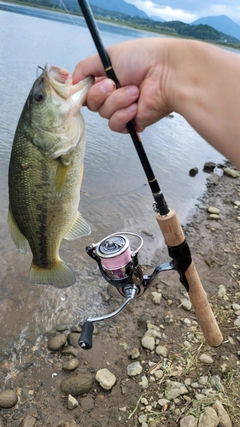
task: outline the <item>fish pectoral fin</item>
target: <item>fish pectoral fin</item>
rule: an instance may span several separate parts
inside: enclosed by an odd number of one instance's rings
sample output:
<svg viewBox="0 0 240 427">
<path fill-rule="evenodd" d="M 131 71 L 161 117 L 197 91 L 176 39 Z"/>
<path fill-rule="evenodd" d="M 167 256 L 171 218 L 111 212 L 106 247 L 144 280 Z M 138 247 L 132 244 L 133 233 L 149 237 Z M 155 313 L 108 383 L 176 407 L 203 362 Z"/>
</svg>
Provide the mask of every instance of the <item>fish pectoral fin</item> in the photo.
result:
<svg viewBox="0 0 240 427">
<path fill-rule="evenodd" d="M 91 229 L 90 227 L 85 220 L 81 215 L 80 212 L 77 212 L 77 215 L 74 221 L 71 226 L 71 227 L 67 233 L 64 237 L 67 240 L 74 240 L 81 237 L 91 234 Z"/>
<path fill-rule="evenodd" d="M 7 223 L 8 221 L 8 226 L 9 232 L 14 243 L 19 251 L 25 254 L 27 253 L 27 249 L 28 245 L 27 240 L 20 230 L 15 220 L 10 206 L 9 207 L 8 214 L 8 218 Z"/>
<path fill-rule="evenodd" d="M 55 264 L 48 268 L 44 267 L 39 267 L 32 263 L 29 274 L 30 281 L 35 284 L 51 285 L 55 287 L 60 289 L 68 287 L 74 284 L 76 281 L 75 275 L 71 268 L 63 261 L 60 259 L 55 262 Z"/>
<path fill-rule="evenodd" d="M 58 162 L 58 166 L 56 172 L 55 181 L 55 185 L 57 193 L 61 193 L 61 191 L 65 182 L 68 170 L 71 165 L 71 163 L 67 164 L 64 164 L 61 160 L 59 161 Z"/>
</svg>

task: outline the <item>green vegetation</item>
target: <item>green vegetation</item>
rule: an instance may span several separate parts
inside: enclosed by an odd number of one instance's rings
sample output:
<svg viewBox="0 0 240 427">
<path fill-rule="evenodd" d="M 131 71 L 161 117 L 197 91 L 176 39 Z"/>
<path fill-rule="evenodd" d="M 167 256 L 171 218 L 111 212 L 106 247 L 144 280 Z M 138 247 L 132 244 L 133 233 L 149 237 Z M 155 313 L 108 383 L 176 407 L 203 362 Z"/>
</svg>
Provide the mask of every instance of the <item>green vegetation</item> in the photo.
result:
<svg viewBox="0 0 240 427">
<path fill-rule="evenodd" d="M 136 29 L 163 34 L 170 36 L 195 39 L 211 42 L 238 49 L 240 49 L 240 41 L 233 37 L 220 32 L 216 30 L 212 27 L 207 25 L 192 25 L 184 23 L 180 21 L 158 22 L 148 19 L 137 17 L 131 17 L 125 14 L 112 11 L 107 11 L 98 7 L 92 6 L 92 9 L 96 19 L 97 19 L 123 26 L 127 26 Z M 4 0 L 14 3 L 58 11 L 63 13 L 67 10 L 72 14 L 78 15 L 82 16 L 77 0 L 9 0 Z"/>
</svg>

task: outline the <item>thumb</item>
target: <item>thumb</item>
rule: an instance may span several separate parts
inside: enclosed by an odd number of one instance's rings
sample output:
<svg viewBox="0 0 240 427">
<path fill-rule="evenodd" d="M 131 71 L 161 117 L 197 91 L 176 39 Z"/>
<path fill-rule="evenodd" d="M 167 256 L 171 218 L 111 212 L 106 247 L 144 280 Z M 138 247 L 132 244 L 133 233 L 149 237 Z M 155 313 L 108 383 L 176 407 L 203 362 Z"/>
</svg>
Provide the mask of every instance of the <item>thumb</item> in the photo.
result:
<svg viewBox="0 0 240 427">
<path fill-rule="evenodd" d="M 107 75 L 106 74 L 99 56 L 98 54 L 91 56 L 79 62 L 76 66 L 72 76 L 72 80 L 73 84 L 77 83 L 81 80 L 91 75 L 95 77 L 99 77 Z"/>
</svg>

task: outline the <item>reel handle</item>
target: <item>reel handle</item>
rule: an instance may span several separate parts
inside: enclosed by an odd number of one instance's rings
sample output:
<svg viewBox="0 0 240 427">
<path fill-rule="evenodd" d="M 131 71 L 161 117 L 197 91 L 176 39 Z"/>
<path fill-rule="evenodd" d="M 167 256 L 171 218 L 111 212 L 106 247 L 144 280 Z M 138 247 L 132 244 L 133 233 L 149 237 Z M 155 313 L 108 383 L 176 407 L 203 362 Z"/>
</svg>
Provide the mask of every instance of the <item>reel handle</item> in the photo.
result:
<svg viewBox="0 0 240 427">
<path fill-rule="evenodd" d="M 88 350 L 92 348 L 92 343 L 93 331 L 94 327 L 93 322 L 87 320 L 83 325 L 82 332 L 80 336 L 78 344 L 80 345 L 80 347 L 86 350 Z"/>
<path fill-rule="evenodd" d="M 206 295 L 194 264 L 190 256 L 190 263 L 188 267 L 184 272 L 184 275 L 187 281 L 189 289 L 188 290 L 189 296 L 205 338 L 208 344 L 215 347 L 222 345 L 223 337 L 215 318 Z M 180 245 L 185 241 L 185 236 L 175 211 L 171 209 L 169 214 L 162 216 L 160 214 L 156 214 L 156 218 L 168 248 L 175 248 Z"/>
</svg>

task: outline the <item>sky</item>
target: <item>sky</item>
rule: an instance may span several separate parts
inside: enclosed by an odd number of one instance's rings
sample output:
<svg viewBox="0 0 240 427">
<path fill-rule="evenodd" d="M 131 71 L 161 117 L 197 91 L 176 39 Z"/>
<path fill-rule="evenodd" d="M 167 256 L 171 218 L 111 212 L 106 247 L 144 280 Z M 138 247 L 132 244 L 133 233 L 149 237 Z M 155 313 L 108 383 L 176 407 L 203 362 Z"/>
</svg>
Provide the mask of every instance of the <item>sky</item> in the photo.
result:
<svg viewBox="0 0 240 427">
<path fill-rule="evenodd" d="M 214 16 L 225 15 L 227 16 L 240 25 L 240 0 L 225 0 L 225 2 L 220 0 L 202 0 L 198 1 L 194 0 L 151 0 L 125 0 L 125 1 L 134 5 L 150 16 L 152 15 L 159 16 L 166 21 L 175 20 L 179 20 L 186 23 L 190 23 L 199 18 L 209 16 Z"/>
</svg>

